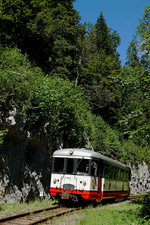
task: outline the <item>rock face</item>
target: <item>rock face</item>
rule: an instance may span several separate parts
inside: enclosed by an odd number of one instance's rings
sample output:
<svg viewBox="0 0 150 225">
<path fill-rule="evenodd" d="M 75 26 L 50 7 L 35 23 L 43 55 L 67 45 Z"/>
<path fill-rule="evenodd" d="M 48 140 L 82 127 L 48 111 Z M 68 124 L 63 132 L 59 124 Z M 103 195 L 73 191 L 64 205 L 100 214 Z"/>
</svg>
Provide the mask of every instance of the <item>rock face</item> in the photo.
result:
<svg viewBox="0 0 150 225">
<path fill-rule="evenodd" d="M 34 140 L 27 141 L 23 136 L 19 136 L 13 129 L 7 137 L 4 143 L 0 149 L 0 204 L 7 202 L 11 203 L 24 202 L 34 199 L 39 198 L 49 198 L 50 174 L 50 169 L 51 165 L 50 158 L 51 152 L 47 146 Z"/>
<path fill-rule="evenodd" d="M 131 181 L 130 183 L 131 193 L 135 194 L 140 193 L 150 193 L 150 171 L 148 167 L 149 166 L 144 163 L 142 164 L 137 165 L 139 166 L 131 166 L 132 170 L 131 171 Z"/>
</svg>

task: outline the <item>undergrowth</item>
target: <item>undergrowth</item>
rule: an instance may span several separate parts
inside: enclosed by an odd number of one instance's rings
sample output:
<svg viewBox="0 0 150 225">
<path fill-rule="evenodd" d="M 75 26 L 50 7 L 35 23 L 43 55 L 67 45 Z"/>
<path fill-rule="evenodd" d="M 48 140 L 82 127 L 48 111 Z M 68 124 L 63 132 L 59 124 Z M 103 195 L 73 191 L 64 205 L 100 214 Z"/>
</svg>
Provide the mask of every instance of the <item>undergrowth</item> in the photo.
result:
<svg viewBox="0 0 150 225">
<path fill-rule="evenodd" d="M 11 204 L 0 205 L 0 214 L 5 214 L 3 213 L 10 214 L 12 212 L 18 212 L 18 210 L 28 210 L 32 209 L 31 210 L 38 207 L 41 208 L 47 207 L 54 203 L 55 202 L 50 200 L 46 200 L 42 201 L 39 200 L 35 201 L 29 201 L 29 203 L 21 203 L 15 204 L 17 203 Z"/>
<path fill-rule="evenodd" d="M 107 205 L 103 207 L 96 207 L 98 208 L 88 207 L 85 211 L 85 216 L 76 224 L 79 225 L 148 225 L 150 224 L 150 220 L 147 220 L 139 214 L 140 210 L 142 209 L 142 205 L 137 203 L 134 203 L 124 202 L 120 204 Z"/>
</svg>

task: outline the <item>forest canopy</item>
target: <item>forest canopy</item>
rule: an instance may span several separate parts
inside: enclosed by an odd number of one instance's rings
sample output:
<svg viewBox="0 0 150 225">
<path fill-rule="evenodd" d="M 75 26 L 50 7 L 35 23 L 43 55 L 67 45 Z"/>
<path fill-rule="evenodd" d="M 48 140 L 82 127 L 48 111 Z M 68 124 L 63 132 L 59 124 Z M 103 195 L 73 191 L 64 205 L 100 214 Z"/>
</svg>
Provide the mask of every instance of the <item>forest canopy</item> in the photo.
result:
<svg viewBox="0 0 150 225">
<path fill-rule="evenodd" d="M 27 139 L 29 133 L 47 134 L 48 138 L 53 142 L 53 151 L 55 148 L 60 137 L 63 141 L 63 147 L 91 147 L 95 150 L 108 156 L 127 161 L 145 161 L 150 163 L 150 69 L 150 6 L 146 7 L 142 18 L 140 19 L 137 31 L 129 45 L 127 52 L 127 58 L 125 66 L 121 65 L 117 48 L 121 41 L 118 32 L 109 27 L 102 12 L 97 19 L 97 22 L 87 29 L 88 24 L 81 24 L 79 14 L 73 7 L 74 0 L 27 0 L 2 0 L 0 7 L 0 111 L 0 143 L 5 140 L 4 137 L 7 136 L 7 125 L 9 114 L 15 110 L 15 126 L 22 124 Z"/>
</svg>

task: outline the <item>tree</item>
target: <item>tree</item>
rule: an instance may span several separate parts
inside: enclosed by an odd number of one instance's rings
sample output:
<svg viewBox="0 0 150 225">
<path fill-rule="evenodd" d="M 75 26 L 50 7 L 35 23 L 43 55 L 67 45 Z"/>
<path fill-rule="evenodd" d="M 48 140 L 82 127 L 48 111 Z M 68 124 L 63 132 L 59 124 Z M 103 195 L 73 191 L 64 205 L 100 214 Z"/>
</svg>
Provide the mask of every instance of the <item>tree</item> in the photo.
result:
<svg viewBox="0 0 150 225">
<path fill-rule="evenodd" d="M 82 90 L 79 88 L 74 88 L 74 83 L 60 78 L 55 76 L 51 77 L 46 77 L 37 80 L 37 83 L 33 87 L 33 96 L 31 100 L 31 105 L 27 112 L 27 122 L 26 129 L 33 132 L 36 132 L 36 134 L 40 134 L 47 133 L 50 140 L 55 143 L 57 142 L 57 138 L 62 138 L 63 140 L 64 147 L 72 146 L 73 147 L 80 147 L 84 146 L 85 141 L 84 132 L 84 125 L 85 119 L 89 109 L 88 103 L 82 95 Z"/>
<path fill-rule="evenodd" d="M 30 56 L 28 57 L 45 71 L 49 73 L 51 72 L 58 74 L 62 77 L 73 79 L 76 72 L 76 68 L 78 60 L 78 52 L 80 52 L 78 47 L 78 39 L 84 35 L 84 28 L 79 23 L 79 16 L 77 11 L 73 9 L 73 0 L 60 1 L 52 0 L 37 0 L 39 1 L 31 0 L 26 1 L 24 0 L 16 0 L 12 2 L 11 0 L 2 0 L 1 8 L 0 21 L 0 41 L 3 45 L 12 46 L 17 46 L 24 54 L 25 52 Z"/>
<path fill-rule="evenodd" d="M 101 115 L 107 122 L 110 109 L 109 111 L 111 105 L 115 100 L 112 87 L 110 84 L 110 77 L 116 77 L 120 72 L 121 68 L 118 54 L 116 50 L 117 47 L 120 42 L 120 38 L 116 31 L 109 29 L 106 23 L 102 13 L 101 13 L 99 18 L 97 19 L 97 23 L 93 26 L 91 28 L 85 38 L 83 49 L 81 53 L 80 74 L 78 77 L 78 84 L 82 85 L 85 91 L 86 95 L 90 96 L 90 101 L 93 111 L 97 115 Z"/>
<path fill-rule="evenodd" d="M 102 48 L 105 52 L 107 56 L 108 55 L 112 54 L 114 50 L 113 47 L 110 34 L 109 33 L 110 30 L 109 29 L 106 23 L 102 12 L 101 12 L 99 17 L 98 17 L 97 21 L 95 25 L 96 38 L 96 42 L 98 53 Z"/>
<path fill-rule="evenodd" d="M 137 33 L 136 35 L 137 39 L 137 43 L 139 47 L 139 49 L 141 53 L 141 61 L 142 65 L 150 69 L 150 32 L 149 34 L 150 26 L 150 6 L 147 6 L 145 9 L 143 17 L 140 21 L 140 23 L 138 27 L 137 28 Z M 139 39 L 140 37 L 140 41 Z"/>
<path fill-rule="evenodd" d="M 150 116 L 150 110 L 149 106 L 150 102 L 150 97 L 149 86 L 150 82 L 149 63 L 149 39 L 150 35 L 149 32 L 150 16 L 149 11 L 150 13 L 150 7 L 146 7 L 143 17 L 140 21 L 136 34 L 128 49 L 127 56 L 127 61 L 121 83 L 122 89 L 122 101 L 123 99 L 122 105 L 120 109 L 120 117 L 119 122 L 122 130 L 126 138 L 131 138 L 137 145 L 145 146 L 149 145 L 149 134 L 150 128 L 149 124 L 150 119 L 149 114 Z"/>
<path fill-rule="evenodd" d="M 138 55 L 138 51 L 136 45 L 137 45 L 135 40 L 133 40 L 132 42 L 131 40 L 127 53 L 127 60 L 126 65 L 130 66 L 130 67 L 134 68 L 138 66 L 140 66 L 139 58 Z"/>
<path fill-rule="evenodd" d="M 9 111 L 14 110 L 15 108 L 16 114 L 15 116 L 22 116 L 21 118 L 25 117 L 25 112 L 27 108 L 30 104 L 30 99 L 32 95 L 32 88 L 34 83 L 37 78 L 43 75 L 40 69 L 40 68 L 35 67 L 31 67 L 31 64 L 25 55 L 21 54 L 20 50 L 16 48 L 13 49 L 9 48 L 4 48 L 0 47 L 0 97 L 1 95 L 0 102 L 0 119 L 1 123 L 5 123 L 7 117 L 9 117 Z"/>
</svg>

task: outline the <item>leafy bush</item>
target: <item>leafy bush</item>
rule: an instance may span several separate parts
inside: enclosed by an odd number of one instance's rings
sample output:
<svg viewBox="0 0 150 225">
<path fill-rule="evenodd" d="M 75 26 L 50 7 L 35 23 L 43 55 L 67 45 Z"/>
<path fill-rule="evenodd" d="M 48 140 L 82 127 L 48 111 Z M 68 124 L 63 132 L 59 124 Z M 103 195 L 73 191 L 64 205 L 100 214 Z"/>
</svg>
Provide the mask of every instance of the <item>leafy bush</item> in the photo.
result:
<svg viewBox="0 0 150 225">
<path fill-rule="evenodd" d="M 121 158 L 128 162 L 132 163 L 134 163 L 132 162 L 137 163 L 145 161 L 149 166 L 150 164 L 150 149 L 148 145 L 146 146 L 140 146 L 136 144 L 131 140 L 124 140 L 122 144 L 122 151 L 120 153 L 120 158 Z"/>
<path fill-rule="evenodd" d="M 83 147 L 90 142 L 95 151 L 99 151 L 106 155 L 110 156 L 114 155 L 117 156 L 117 152 L 120 147 L 120 143 L 118 140 L 118 133 L 110 128 L 104 121 L 100 116 L 96 116 L 91 113 L 89 104 L 87 99 L 83 96 L 82 89 L 74 87 L 74 83 L 69 82 L 68 80 L 64 80 L 58 77 L 54 76 L 52 77 L 47 77 L 37 80 L 37 82 L 33 88 L 33 97 L 31 101 L 32 104 L 28 111 L 27 116 L 27 125 L 29 130 L 35 130 L 40 133 L 45 131 L 52 138 L 56 140 L 58 136 L 59 137 L 63 137 L 64 147 Z"/>
<path fill-rule="evenodd" d="M 9 48 L 4 48 L 0 47 L 0 97 L 1 95 L 0 102 L 0 113 L 1 119 L 5 119 L 6 118 L 9 111 L 10 110 L 14 110 L 12 109 L 16 108 L 18 114 L 20 113 L 24 114 L 25 110 L 30 103 L 30 99 L 32 95 L 32 87 L 37 77 L 42 75 L 41 69 L 32 67 L 26 55 L 24 55 L 16 48 L 13 49 Z"/>
<path fill-rule="evenodd" d="M 145 196 L 142 203 L 142 207 L 140 211 L 140 213 L 142 216 L 143 217 L 147 218 L 145 219 L 150 219 L 150 194 L 146 196 Z"/>
<path fill-rule="evenodd" d="M 33 96 L 31 102 L 32 104 L 28 111 L 27 116 L 28 114 L 27 125 L 29 130 L 35 129 L 39 132 L 47 132 L 50 136 L 54 138 L 62 136 L 64 137 L 64 143 L 66 139 L 67 139 L 71 145 L 80 145 L 83 141 L 84 125 L 84 121 L 86 117 L 89 107 L 88 103 L 86 102 L 82 92 L 79 88 L 74 88 L 74 84 L 66 80 L 56 77 L 43 77 L 42 79 L 38 79 L 36 83 L 33 88 Z"/>
<path fill-rule="evenodd" d="M 95 151 L 101 152 L 101 153 L 110 157 L 114 157 L 118 158 L 119 157 L 119 153 L 121 148 L 121 144 L 119 140 L 119 136 L 118 132 L 110 127 L 101 117 L 102 116 L 96 116 L 90 113 L 87 118 L 85 126 L 86 133 L 89 138 L 89 140 L 91 143 Z"/>
</svg>

